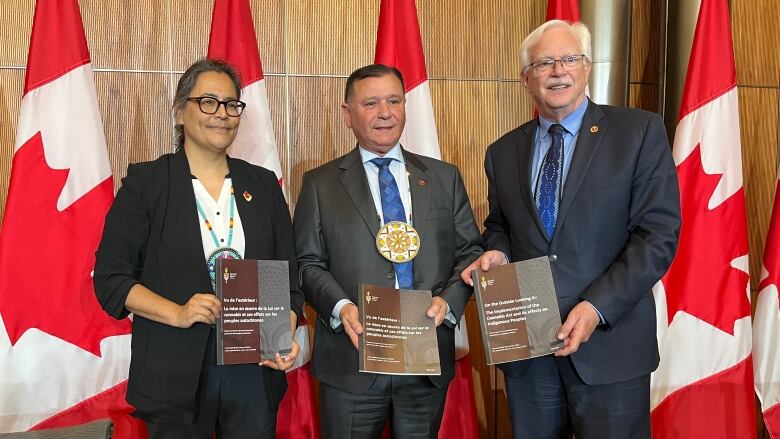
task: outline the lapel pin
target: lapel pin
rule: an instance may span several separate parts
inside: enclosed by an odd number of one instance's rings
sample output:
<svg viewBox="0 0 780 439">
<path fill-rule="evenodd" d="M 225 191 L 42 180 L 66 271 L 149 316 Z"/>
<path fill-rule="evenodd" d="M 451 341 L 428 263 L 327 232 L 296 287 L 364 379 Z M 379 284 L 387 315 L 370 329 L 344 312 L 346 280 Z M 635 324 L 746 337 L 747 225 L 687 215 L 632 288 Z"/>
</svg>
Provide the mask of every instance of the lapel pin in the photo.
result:
<svg viewBox="0 0 780 439">
<path fill-rule="evenodd" d="M 418 185 L 421 186 L 425 186 L 427 184 L 426 180 L 425 180 L 422 178 L 421 177 L 418 181 Z"/>
<path fill-rule="evenodd" d="M 250 202 L 251 201 L 253 197 L 248 191 L 244 191 L 243 194 L 244 199 L 248 202 Z"/>
<path fill-rule="evenodd" d="M 591 133 L 595 133 L 598 132 L 599 129 L 598 126 L 595 125 L 590 127 L 590 131 Z"/>
</svg>

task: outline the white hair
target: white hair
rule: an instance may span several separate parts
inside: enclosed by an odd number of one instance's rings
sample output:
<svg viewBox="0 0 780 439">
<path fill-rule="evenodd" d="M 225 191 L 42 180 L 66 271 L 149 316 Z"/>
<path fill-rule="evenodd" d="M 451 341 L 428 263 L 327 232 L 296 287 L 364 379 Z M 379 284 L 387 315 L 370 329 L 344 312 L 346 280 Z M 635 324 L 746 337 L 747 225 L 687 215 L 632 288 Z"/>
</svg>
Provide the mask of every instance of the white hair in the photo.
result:
<svg viewBox="0 0 780 439">
<path fill-rule="evenodd" d="M 546 31 L 552 28 L 562 27 L 566 29 L 573 35 L 580 45 L 581 54 L 585 54 L 589 61 L 592 59 L 591 38 L 590 32 L 586 25 L 580 22 L 572 23 L 571 24 L 565 21 L 556 19 L 548 21 L 539 26 L 525 38 L 520 47 L 520 60 L 523 70 L 530 64 L 529 53 L 530 49 L 539 42 Z"/>
</svg>

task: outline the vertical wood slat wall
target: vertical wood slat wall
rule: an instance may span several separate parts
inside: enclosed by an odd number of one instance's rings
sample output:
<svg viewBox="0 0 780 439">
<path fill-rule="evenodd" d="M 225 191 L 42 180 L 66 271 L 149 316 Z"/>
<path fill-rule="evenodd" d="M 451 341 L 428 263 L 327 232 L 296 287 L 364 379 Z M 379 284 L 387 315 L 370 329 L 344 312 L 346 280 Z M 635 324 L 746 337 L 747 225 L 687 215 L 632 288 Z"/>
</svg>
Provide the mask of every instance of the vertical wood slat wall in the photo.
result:
<svg viewBox="0 0 780 439">
<path fill-rule="evenodd" d="M 477 219 L 481 223 L 487 213 L 486 190 L 482 164 L 486 145 L 531 116 L 531 104 L 521 84 L 517 52 L 523 37 L 544 20 L 546 0 L 416 0 L 443 158 L 460 166 Z M 338 114 L 346 76 L 355 68 L 372 62 L 380 0 L 251 0 L 280 157 L 291 204 L 295 204 L 303 172 L 348 151 L 355 141 Z M 92 58 L 98 96 L 117 188 L 129 162 L 147 161 L 172 150 L 170 107 L 173 89 L 180 73 L 194 60 L 205 55 L 213 0 L 79 0 Z M 780 12 L 772 0 L 732 0 L 732 22 L 738 71 L 743 157 L 750 235 L 751 284 L 754 297 L 760 275 L 763 240 L 768 226 L 775 184 L 780 96 L 780 58 L 772 50 L 780 46 L 780 35 L 772 30 L 780 20 Z M 35 0 L 3 0 L 0 14 L 0 216 L 5 203 Z M 658 111 L 659 15 L 657 1 L 634 0 L 631 46 L 630 105 Z M 500 372 L 485 365 L 473 302 L 466 311 L 482 437 L 510 437 L 507 409 Z"/>
</svg>

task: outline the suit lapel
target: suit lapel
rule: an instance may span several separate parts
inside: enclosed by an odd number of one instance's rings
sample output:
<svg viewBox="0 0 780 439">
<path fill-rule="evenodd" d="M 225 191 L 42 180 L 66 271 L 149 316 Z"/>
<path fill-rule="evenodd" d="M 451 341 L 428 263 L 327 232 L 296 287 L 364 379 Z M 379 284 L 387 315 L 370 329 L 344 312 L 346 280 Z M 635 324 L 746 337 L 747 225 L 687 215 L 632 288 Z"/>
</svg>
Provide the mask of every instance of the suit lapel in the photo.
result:
<svg viewBox="0 0 780 439">
<path fill-rule="evenodd" d="M 197 212 L 191 174 L 187 158 L 183 148 L 174 154 L 171 166 L 170 180 L 171 196 L 169 196 L 167 213 L 171 215 L 173 221 L 168 222 L 174 227 L 167 229 L 179 237 L 173 240 L 180 251 L 176 257 L 181 258 L 182 266 L 187 267 L 187 271 L 197 278 L 199 285 L 208 286 L 210 291 L 211 284 L 206 267 L 200 229 L 200 218 Z"/>
<path fill-rule="evenodd" d="M 539 125 L 537 118 L 534 123 L 528 124 L 522 132 L 518 140 L 515 150 L 517 154 L 518 168 L 519 172 L 516 173 L 518 179 L 516 184 L 520 191 L 521 197 L 534 220 L 541 235 L 547 239 L 547 234 L 539 216 L 538 209 L 533 198 L 533 190 L 530 177 L 533 173 L 532 167 L 533 155 L 536 139 L 536 133 Z"/>
<path fill-rule="evenodd" d="M 564 187 L 555 230 L 558 231 L 563 223 L 587 171 L 608 127 L 603 119 L 604 115 L 598 105 L 589 101 L 581 126 L 572 160 Z M 593 126 L 597 127 L 596 131 L 590 130 Z"/>
<path fill-rule="evenodd" d="M 405 150 L 402 150 L 405 159 L 408 176 L 408 183 L 411 196 L 412 214 L 413 225 L 417 230 L 420 236 L 424 234 L 423 230 L 425 227 L 430 207 L 431 192 L 429 182 L 430 178 L 426 175 L 428 169 L 422 161 L 413 154 Z"/>
<path fill-rule="evenodd" d="M 341 183 L 354 205 L 356 210 L 363 219 L 371 236 L 375 236 L 377 230 L 379 229 L 380 225 L 373 199 L 369 189 L 363 164 L 357 146 L 350 153 L 345 156 L 340 165 L 342 172 L 340 177 Z"/>
</svg>

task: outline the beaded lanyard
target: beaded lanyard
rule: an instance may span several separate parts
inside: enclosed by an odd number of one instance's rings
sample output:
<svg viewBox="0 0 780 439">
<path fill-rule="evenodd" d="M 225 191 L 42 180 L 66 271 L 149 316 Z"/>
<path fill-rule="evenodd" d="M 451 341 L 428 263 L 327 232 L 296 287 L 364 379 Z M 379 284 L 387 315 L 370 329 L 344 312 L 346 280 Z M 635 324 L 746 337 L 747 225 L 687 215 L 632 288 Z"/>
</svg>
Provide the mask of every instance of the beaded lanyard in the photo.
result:
<svg viewBox="0 0 780 439">
<path fill-rule="evenodd" d="M 228 234 L 227 241 L 225 246 L 221 246 L 212 225 L 207 218 L 203 209 L 196 198 L 196 206 L 200 217 L 204 222 L 210 234 L 216 248 L 207 258 L 207 266 L 213 288 L 216 282 L 216 263 L 218 259 L 242 259 L 241 253 L 231 247 L 232 243 L 234 228 L 234 220 L 235 204 L 234 189 L 231 185 L 230 194 L 229 219 Z"/>
</svg>

